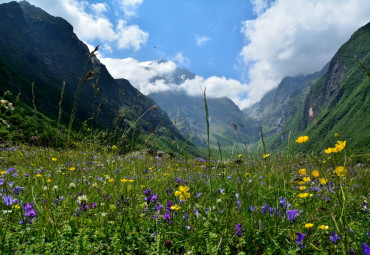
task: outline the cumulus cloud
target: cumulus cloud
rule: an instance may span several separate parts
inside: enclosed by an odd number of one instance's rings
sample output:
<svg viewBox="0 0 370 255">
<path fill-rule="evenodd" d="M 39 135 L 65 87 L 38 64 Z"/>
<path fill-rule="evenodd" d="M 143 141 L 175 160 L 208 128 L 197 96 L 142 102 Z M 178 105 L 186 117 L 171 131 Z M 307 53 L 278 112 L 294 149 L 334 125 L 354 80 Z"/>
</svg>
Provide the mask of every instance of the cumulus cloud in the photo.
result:
<svg viewBox="0 0 370 255">
<path fill-rule="evenodd" d="M 183 56 L 182 52 L 178 52 L 180 53 L 177 53 L 175 57 L 172 58 L 172 60 L 183 66 L 188 66 L 190 63 L 190 59 L 184 56 Z"/>
<path fill-rule="evenodd" d="M 126 17 L 129 18 L 133 16 L 136 16 L 136 12 L 138 7 L 142 4 L 143 0 L 119 0 L 121 9 L 124 11 Z"/>
<path fill-rule="evenodd" d="M 140 49 L 142 44 L 145 44 L 149 36 L 150 35 L 146 32 L 142 31 L 137 25 L 133 25 L 127 26 L 127 22 L 123 20 L 119 20 L 117 27 L 118 48 L 123 49 L 132 48 L 136 51 Z"/>
<path fill-rule="evenodd" d="M 115 78 L 124 78 L 130 81 L 131 84 L 138 89 L 144 94 L 148 94 L 152 92 L 167 90 L 171 89 L 171 85 L 165 84 L 164 80 L 157 80 L 153 81 L 152 79 L 156 77 L 162 77 L 171 73 L 176 69 L 176 65 L 173 61 L 161 62 L 156 61 L 140 62 L 132 58 L 121 59 L 109 58 L 105 58 L 100 56 L 99 58 L 103 64 L 107 66 L 107 68 L 111 75 Z"/>
<path fill-rule="evenodd" d="M 236 80 L 213 76 L 206 79 L 200 76 L 197 76 L 193 79 L 187 79 L 180 85 L 168 82 L 167 76 L 171 75 L 177 69 L 177 65 L 172 61 L 154 61 L 140 62 L 132 58 L 120 59 L 99 57 L 102 63 L 106 65 L 108 70 L 114 78 L 124 78 L 130 81 L 130 83 L 144 94 L 146 95 L 153 92 L 166 91 L 182 91 L 191 96 L 202 96 L 202 91 L 206 88 L 207 97 L 219 98 L 220 97 L 228 97 L 233 100 L 236 104 L 240 103 L 240 93 L 246 93 L 246 85 Z"/>
<path fill-rule="evenodd" d="M 146 42 L 149 36 L 147 32 L 142 31 L 137 25 L 128 25 L 126 20 L 119 20 L 116 28 L 105 14 L 108 9 L 107 3 L 97 3 L 89 5 L 87 1 L 79 0 L 28 0 L 28 2 L 45 10 L 52 15 L 62 17 L 74 26 L 74 31 L 81 40 L 88 41 L 99 40 L 102 44 L 107 43 L 113 43 L 120 49 L 132 49 L 135 51 L 139 50 Z M 122 6 L 134 6 L 138 7 L 142 0 L 126 0 L 121 2 Z M 109 47 L 106 47 L 106 52 L 109 53 Z"/>
<path fill-rule="evenodd" d="M 330 60 L 341 45 L 349 39 L 352 33 L 369 21 L 370 1 L 366 0 L 328 0 L 324 1 L 314 0 L 310 1 L 278 0 L 272 3 L 265 0 L 253 0 L 255 12 L 260 15 L 254 20 L 243 21 L 242 32 L 245 36 L 246 44 L 240 52 L 240 56 L 247 72 L 246 76 L 250 82 L 248 82 L 248 97 L 240 102 L 239 106 L 243 108 L 256 102 L 269 90 L 277 86 L 283 77 L 312 73 L 320 70 Z"/>
<path fill-rule="evenodd" d="M 204 44 L 212 39 L 211 38 L 206 36 L 202 36 L 196 35 L 195 37 L 197 45 L 200 46 L 206 45 Z"/>
</svg>

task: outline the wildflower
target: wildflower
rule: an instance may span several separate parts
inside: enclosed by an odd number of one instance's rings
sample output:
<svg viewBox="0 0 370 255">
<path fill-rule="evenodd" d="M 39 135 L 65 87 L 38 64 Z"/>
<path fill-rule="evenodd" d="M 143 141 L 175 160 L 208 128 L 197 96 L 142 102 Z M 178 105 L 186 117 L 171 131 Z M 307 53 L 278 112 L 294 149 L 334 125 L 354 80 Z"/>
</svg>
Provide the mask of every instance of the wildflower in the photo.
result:
<svg viewBox="0 0 370 255">
<path fill-rule="evenodd" d="M 242 154 L 239 154 L 238 157 L 241 158 L 242 156 Z"/>
<path fill-rule="evenodd" d="M 303 176 L 306 175 L 306 169 L 301 169 L 297 172 L 299 172 L 299 174 Z"/>
<path fill-rule="evenodd" d="M 113 145 L 112 148 L 113 151 L 115 151 L 119 148 L 115 145 Z"/>
<path fill-rule="evenodd" d="M 112 178 L 107 181 L 111 182 L 114 182 L 114 179 Z"/>
<path fill-rule="evenodd" d="M 345 148 L 346 145 L 346 141 L 337 141 L 336 145 L 335 146 L 336 152 L 340 152 L 341 151 Z"/>
<path fill-rule="evenodd" d="M 190 197 L 190 193 L 188 193 L 189 188 L 188 186 L 184 186 L 180 185 L 179 188 L 179 190 L 175 192 L 175 196 L 178 197 L 179 197 L 180 200 L 185 200 L 185 199 Z"/>
<path fill-rule="evenodd" d="M 23 207 L 24 213 L 24 217 L 26 217 L 26 218 L 21 220 L 19 224 L 23 224 L 26 220 L 27 223 L 31 223 L 31 221 L 35 220 L 37 217 L 37 211 L 33 208 L 33 204 L 32 202 L 30 203 L 25 203 L 27 204 Z"/>
<path fill-rule="evenodd" d="M 366 244 L 368 243 L 364 242 L 361 247 L 363 251 L 363 252 L 365 255 L 369 255 L 370 253 L 370 247 Z"/>
<path fill-rule="evenodd" d="M 291 210 L 287 210 L 286 212 L 288 221 L 289 219 L 291 223 L 293 223 L 295 219 L 298 214 L 298 211 L 295 209 Z"/>
<path fill-rule="evenodd" d="M 322 230 L 328 230 L 329 228 L 329 226 L 324 225 L 320 225 L 318 228 Z"/>
<path fill-rule="evenodd" d="M 327 154 L 333 153 L 332 152 L 332 148 L 328 147 L 330 148 L 328 148 L 323 151 Z"/>
<path fill-rule="evenodd" d="M 347 174 L 347 170 L 342 166 L 339 166 L 334 170 L 336 174 L 338 177 L 343 176 L 345 176 Z"/>
<path fill-rule="evenodd" d="M 47 182 L 50 183 L 53 181 L 51 179 L 47 179 Z"/>
<path fill-rule="evenodd" d="M 109 209 L 113 211 L 116 210 L 116 206 L 112 204 L 112 205 L 109 206 Z"/>
<path fill-rule="evenodd" d="M 7 206 L 12 205 L 14 201 L 11 195 L 8 195 L 3 197 L 4 202 Z"/>
<path fill-rule="evenodd" d="M 41 177 L 43 175 L 39 174 L 34 175 L 37 177 Z"/>
<path fill-rule="evenodd" d="M 264 154 L 262 155 L 263 159 L 264 159 L 270 156 L 270 154 Z"/>
<path fill-rule="evenodd" d="M 163 174 L 167 177 L 169 177 L 171 175 L 168 173 Z"/>
<path fill-rule="evenodd" d="M 334 135 L 335 137 L 339 137 L 340 136 L 339 133 L 335 133 Z"/>
<path fill-rule="evenodd" d="M 303 245 L 304 239 L 306 235 L 305 233 L 301 233 L 297 232 L 297 238 L 296 243 L 300 249 L 303 249 Z"/>
<path fill-rule="evenodd" d="M 301 198 L 305 198 L 310 194 L 306 193 L 301 193 L 297 196 Z"/>
<path fill-rule="evenodd" d="M 334 231 L 331 233 L 330 240 L 333 244 L 337 244 L 336 243 L 340 238 L 340 236 L 336 235 Z"/>
<path fill-rule="evenodd" d="M 285 198 L 281 198 L 280 196 L 279 201 L 280 199 L 279 204 L 284 208 L 288 207 L 287 206 L 287 199 Z"/>
<path fill-rule="evenodd" d="M 5 170 L 0 172 L 2 173 L 0 174 L 5 175 L 7 171 Z"/>
<path fill-rule="evenodd" d="M 69 186 L 69 188 L 74 189 L 72 188 L 76 188 L 76 185 L 74 183 L 70 183 Z"/>
<path fill-rule="evenodd" d="M 298 137 L 296 141 L 297 143 L 301 143 L 301 144 L 306 142 L 309 141 L 309 137 L 307 136 L 302 136 Z"/>
<path fill-rule="evenodd" d="M 81 205 L 82 203 L 87 204 L 88 200 L 86 196 L 87 195 L 82 195 L 78 197 L 77 202 L 77 203 Z"/>
<path fill-rule="evenodd" d="M 72 167 L 69 168 L 70 171 L 74 171 L 76 168 L 72 166 Z"/>
<path fill-rule="evenodd" d="M 239 223 L 237 224 L 236 225 L 234 233 L 236 235 L 239 237 L 243 236 L 242 235 L 245 231 L 244 227 L 242 230 L 242 225 Z"/>
<path fill-rule="evenodd" d="M 328 180 L 324 178 L 320 178 L 319 181 L 322 185 L 325 185 L 326 184 Z"/>
<path fill-rule="evenodd" d="M 319 175 L 319 174 L 318 170 L 313 170 L 315 171 L 311 171 L 313 172 L 311 173 L 313 177 L 317 178 Z"/>
<path fill-rule="evenodd" d="M 56 185 L 54 185 L 53 188 L 54 190 L 58 190 L 59 187 Z"/>
<path fill-rule="evenodd" d="M 53 157 L 50 159 L 54 162 L 58 161 L 57 160 L 57 158 Z"/>
<path fill-rule="evenodd" d="M 299 188 L 298 189 L 302 191 L 306 189 L 306 186 L 299 186 Z"/>
<path fill-rule="evenodd" d="M 303 182 L 308 182 L 312 179 L 308 176 L 307 177 L 303 177 L 302 181 L 303 179 Z"/>
<path fill-rule="evenodd" d="M 304 227 L 306 228 L 310 228 L 314 226 L 314 224 L 310 223 L 306 223 Z"/>
<path fill-rule="evenodd" d="M 15 208 L 13 209 L 19 210 L 17 209 L 21 209 L 20 208 L 19 204 L 15 204 L 13 207 Z"/>
<path fill-rule="evenodd" d="M 170 207 L 171 209 L 172 210 L 177 211 L 181 209 L 181 206 L 180 208 L 177 204 L 175 205 Z"/>
</svg>

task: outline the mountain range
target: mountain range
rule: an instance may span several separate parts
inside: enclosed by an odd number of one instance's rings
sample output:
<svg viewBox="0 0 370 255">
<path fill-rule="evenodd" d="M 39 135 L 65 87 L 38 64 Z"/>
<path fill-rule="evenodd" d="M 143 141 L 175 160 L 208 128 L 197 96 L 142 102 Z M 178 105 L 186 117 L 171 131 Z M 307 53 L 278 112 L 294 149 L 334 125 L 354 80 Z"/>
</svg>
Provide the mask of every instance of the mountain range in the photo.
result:
<svg viewBox="0 0 370 255">
<path fill-rule="evenodd" d="M 62 84 L 66 82 L 61 107 L 60 123 L 66 127 L 69 121 L 77 89 L 81 89 L 76 109 L 76 129 L 87 123 L 96 127 L 112 129 L 116 128 L 121 132 L 138 130 L 148 136 L 152 134 L 165 139 L 169 145 L 174 141 L 190 142 L 200 146 L 206 146 L 207 129 L 204 98 L 191 96 L 176 88 L 188 79 L 194 79 L 196 75 L 187 69 L 176 68 L 175 72 L 152 78 L 151 83 L 161 79 L 176 89 L 143 95 L 125 79 L 114 79 L 106 68 L 95 55 L 91 55 L 86 45 L 76 37 L 71 25 L 62 18 L 52 16 L 39 8 L 31 5 L 26 1 L 0 4 L 0 96 L 8 91 L 12 92 L 11 101 L 19 100 L 25 105 L 19 104 L 33 114 L 20 114 L 23 121 L 30 121 L 36 116 L 51 120 L 50 125 L 55 125 L 59 115 L 59 102 L 61 98 Z M 232 146 L 239 143 L 260 145 L 260 127 L 262 125 L 266 142 L 269 149 L 282 148 L 287 145 L 289 134 L 294 138 L 300 135 L 308 135 L 310 139 L 309 148 L 320 152 L 335 141 L 334 134 L 339 133 L 340 139 L 347 140 L 350 148 L 362 151 L 370 151 L 370 78 L 365 71 L 370 65 L 370 23 L 357 30 L 352 36 L 337 52 L 326 66 L 316 73 L 294 77 L 285 77 L 277 87 L 269 92 L 257 103 L 246 109 L 241 110 L 228 98 L 207 98 L 211 145 Z M 0 119 L 7 112 L 2 107 Z M 0 129 L 0 134 L 4 134 L 4 125 Z M 26 127 L 17 127 L 21 132 Z M 16 125 L 17 121 L 15 117 L 13 123 L 9 123 Z"/>
<path fill-rule="evenodd" d="M 143 95 L 125 79 L 115 80 L 109 73 L 105 66 L 94 56 L 89 59 L 90 53 L 87 46 L 79 40 L 73 31 L 73 27 L 65 20 L 59 17 L 54 17 L 25 1 L 5 3 L 0 5 L 0 76 L 0 96 L 9 91 L 13 93 L 13 101 L 15 101 L 15 96 L 20 93 L 21 101 L 54 120 L 58 118 L 59 104 L 63 81 L 66 85 L 63 96 L 61 118 L 61 123 L 68 124 L 77 88 L 79 85 L 81 89 L 76 110 L 76 123 L 82 123 L 94 116 L 96 126 L 112 128 L 117 127 L 121 130 L 128 130 L 139 117 L 141 119 L 136 124 L 135 129 L 148 133 L 155 133 L 160 136 L 165 136 L 170 140 L 185 140 L 165 113 L 159 108 L 154 106 L 154 101 L 148 97 Z M 98 94 L 93 87 L 97 84 L 99 89 Z M 85 79 L 91 70 L 89 79 Z M 81 79 L 87 83 L 80 83 Z M 30 87 L 34 82 L 34 88 Z M 98 108 L 100 113 L 96 113 Z"/>
</svg>

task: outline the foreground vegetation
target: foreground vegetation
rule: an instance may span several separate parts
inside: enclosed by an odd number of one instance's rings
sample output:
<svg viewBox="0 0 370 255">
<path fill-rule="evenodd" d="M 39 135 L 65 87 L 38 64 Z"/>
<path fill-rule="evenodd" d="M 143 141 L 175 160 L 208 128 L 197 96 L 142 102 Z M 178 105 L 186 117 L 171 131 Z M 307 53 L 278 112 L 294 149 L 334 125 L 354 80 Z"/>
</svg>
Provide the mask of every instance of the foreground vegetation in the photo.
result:
<svg viewBox="0 0 370 255">
<path fill-rule="evenodd" d="M 358 161 L 356 155 L 347 155 L 346 143 L 342 141 L 336 142 L 333 136 L 333 145 L 320 155 L 306 153 L 294 154 L 289 152 L 273 155 L 267 154 L 256 156 L 244 153 L 232 156 L 228 161 L 211 162 L 200 158 L 192 159 L 181 157 L 153 157 L 142 152 L 120 155 L 115 145 L 97 153 L 86 144 L 86 149 L 54 149 L 43 147 L 17 146 L 4 146 L 0 153 L 0 222 L 0 249 L 2 254 L 335 254 L 369 254 L 369 213 L 367 207 L 369 177 L 368 172 L 369 165 Z M 303 148 L 310 142 L 308 137 L 301 137 L 296 140 Z"/>
</svg>

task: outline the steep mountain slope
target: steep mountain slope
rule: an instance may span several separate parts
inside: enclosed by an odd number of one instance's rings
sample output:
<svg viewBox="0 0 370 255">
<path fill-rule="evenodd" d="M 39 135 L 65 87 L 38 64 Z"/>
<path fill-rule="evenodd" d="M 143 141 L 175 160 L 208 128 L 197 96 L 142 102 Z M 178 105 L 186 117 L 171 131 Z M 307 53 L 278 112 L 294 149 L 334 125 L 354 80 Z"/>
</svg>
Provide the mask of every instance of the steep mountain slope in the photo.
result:
<svg viewBox="0 0 370 255">
<path fill-rule="evenodd" d="M 51 16 L 39 8 L 31 5 L 26 1 L 18 2 L 12 2 L 0 5 L 0 71 L 0 95 L 9 89 L 15 96 L 21 91 L 21 100 L 32 106 L 32 94 L 31 85 L 34 81 L 35 101 L 37 110 L 54 119 L 58 117 L 58 103 L 60 99 L 63 80 L 66 84 L 62 107 L 62 122 L 68 122 L 75 92 L 81 76 L 83 81 L 89 69 L 93 71 L 92 79 L 83 86 L 78 102 L 76 114 L 77 120 L 81 122 L 88 120 L 93 114 L 94 91 L 92 86 L 98 78 L 99 91 L 96 98 L 94 115 L 97 116 L 96 110 L 100 104 L 100 114 L 96 124 L 105 127 L 113 127 L 115 119 L 123 114 L 124 117 L 120 127 L 125 130 L 140 116 L 155 104 L 152 100 L 145 96 L 138 93 L 127 80 L 116 81 L 111 76 L 104 65 L 102 65 L 96 57 L 92 57 L 90 61 L 86 62 L 89 56 L 88 48 L 77 37 L 73 32 L 73 27 L 62 18 Z M 157 134 L 164 134 L 172 139 L 184 139 L 168 117 L 160 108 L 149 110 L 137 124 L 137 128 L 148 132 L 157 130 Z"/>
<path fill-rule="evenodd" d="M 328 70 L 326 74 L 312 86 L 304 102 L 304 106 L 295 115 L 280 134 L 274 138 L 273 143 L 286 145 L 286 136 L 291 129 L 293 135 L 305 134 L 310 136 L 310 143 L 311 148 L 319 151 L 335 143 L 334 133 L 339 133 L 342 139 L 348 140 L 348 146 L 355 150 L 370 151 L 370 76 L 369 78 L 354 57 L 357 56 L 369 69 L 370 63 L 370 22 L 353 34 L 351 38 L 339 49 L 330 62 Z M 316 125 L 309 115 L 310 107 L 316 117 Z"/>
<path fill-rule="evenodd" d="M 328 64 L 319 72 L 308 75 L 302 75 L 295 77 L 285 77 L 281 82 L 278 87 L 267 93 L 259 102 L 247 109 L 243 110 L 247 115 L 259 121 L 265 130 L 264 134 L 267 136 L 271 136 L 282 130 L 286 124 L 293 116 L 300 109 L 304 103 L 305 98 L 311 86 L 320 78 L 325 74 L 328 68 Z"/>
<path fill-rule="evenodd" d="M 234 143 L 249 142 L 258 136 L 258 126 L 255 121 L 249 118 L 228 98 L 207 98 L 208 111 L 210 122 L 210 137 L 211 143 L 215 145 L 219 142 L 221 146 L 232 146 Z M 167 112 L 169 116 L 176 124 L 181 133 L 191 141 L 200 146 L 205 146 L 207 138 L 204 99 L 201 97 L 188 96 L 183 92 L 173 92 L 168 91 L 153 93 L 149 95 L 163 110 Z M 233 122 L 237 127 L 237 135 Z"/>
</svg>

